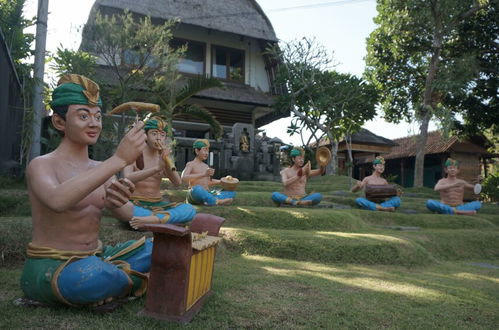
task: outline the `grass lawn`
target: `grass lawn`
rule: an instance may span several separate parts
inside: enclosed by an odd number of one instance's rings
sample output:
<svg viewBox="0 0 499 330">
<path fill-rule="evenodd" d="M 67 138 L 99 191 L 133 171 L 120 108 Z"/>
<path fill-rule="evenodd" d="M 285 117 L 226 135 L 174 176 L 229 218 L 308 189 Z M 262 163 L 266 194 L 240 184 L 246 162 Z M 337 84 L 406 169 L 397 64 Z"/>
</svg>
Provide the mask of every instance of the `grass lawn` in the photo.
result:
<svg viewBox="0 0 499 330">
<path fill-rule="evenodd" d="M 406 189 L 400 209 L 394 213 L 373 212 L 356 209 L 352 201 L 359 195 L 348 192 L 349 180 L 343 177 L 320 177 L 310 181 L 309 188 L 324 194 L 323 203 L 344 207 L 320 208 L 303 208 L 275 207 L 270 200 L 270 192 L 280 190 L 280 184 L 273 182 L 242 182 L 234 205 L 219 208 L 199 207 L 198 211 L 220 215 L 227 219 L 222 231 L 224 239 L 218 250 L 213 285 L 214 295 L 207 299 L 203 308 L 190 324 L 183 326 L 136 316 L 144 305 L 144 297 L 131 301 L 113 313 L 97 314 L 86 308 L 78 309 L 65 307 L 33 308 L 14 306 L 13 301 L 22 295 L 19 285 L 25 246 L 30 241 L 31 222 L 26 193 L 22 186 L 0 186 L 0 308 L 2 312 L 0 328 L 26 329 L 37 328 L 50 329 L 145 328 L 185 328 L 204 329 L 227 328 L 456 328 L 496 329 L 499 319 L 499 205 L 486 204 L 476 216 L 451 216 L 431 214 L 424 206 L 425 199 L 439 197 L 430 189 Z M 140 237 L 144 234 L 131 231 L 114 219 L 104 217 L 100 239 L 109 244 Z M 172 201 L 182 201 L 185 197 L 185 190 L 164 191 Z"/>
</svg>

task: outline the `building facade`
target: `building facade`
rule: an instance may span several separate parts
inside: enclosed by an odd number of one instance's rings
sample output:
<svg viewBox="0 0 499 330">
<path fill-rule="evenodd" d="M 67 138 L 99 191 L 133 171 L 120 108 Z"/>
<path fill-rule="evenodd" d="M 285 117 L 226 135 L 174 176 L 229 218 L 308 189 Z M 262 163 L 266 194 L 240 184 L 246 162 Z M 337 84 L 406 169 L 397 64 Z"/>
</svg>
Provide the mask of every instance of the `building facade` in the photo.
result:
<svg viewBox="0 0 499 330">
<path fill-rule="evenodd" d="M 258 160 L 270 157 L 258 157 L 259 150 L 256 145 L 258 128 L 284 116 L 273 111 L 272 106 L 274 94 L 272 81 L 276 67 L 265 53 L 267 47 L 277 42 L 276 35 L 270 22 L 257 2 L 252 0 L 233 0 L 219 1 L 197 0 L 176 1 L 172 0 L 164 1 L 144 0 L 140 1 L 122 0 L 96 0 L 86 23 L 91 23 L 95 18 L 97 12 L 107 15 L 118 14 L 126 9 L 138 15 L 149 16 L 156 22 L 161 23 L 169 19 L 177 18 L 181 21 L 173 30 L 173 46 L 187 45 L 187 52 L 177 68 L 184 76 L 201 75 L 215 77 L 223 81 L 224 88 L 211 88 L 198 93 L 189 101 L 204 106 L 222 124 L 224 131 L 223 139 L 216 142 L 211 134 L 209 125 L 189 116 L 182 116 L 173 122 L 177 143 L 176 164 L 181 170 L 194 156 L 191 143 L 198 138 L 210 139 L 213 153 L 210 157 L 210 166 L 214 167 L 219 175 L 231 174 L 244 179 L 251 179 L 257 176 L 259 169 L 268 168 L 268 164 L 261 165 Z M 249 147 L 241 149 L 240 144 L 241 139 L 249 140 Z"/>
</svg>

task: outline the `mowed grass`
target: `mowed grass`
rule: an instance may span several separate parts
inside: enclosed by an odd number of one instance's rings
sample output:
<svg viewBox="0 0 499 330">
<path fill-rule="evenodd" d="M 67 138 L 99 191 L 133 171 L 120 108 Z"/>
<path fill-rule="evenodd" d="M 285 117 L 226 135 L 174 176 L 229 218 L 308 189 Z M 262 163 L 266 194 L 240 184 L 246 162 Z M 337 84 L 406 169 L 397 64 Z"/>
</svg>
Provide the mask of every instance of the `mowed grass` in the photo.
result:
<svg viewBox="0 0 499 330">
<path fill-rule="evenodd" d="M 23 295 L 18 284 L 26 246 L 31 236 L 31 222 L 26 191 L 18 185 L 14 189 L 6 187 L 0 191 L 0 265 L 0 307 L 4 316 L 0 321 L 0 328 L 52 328 L 57 329 L 136 328 L 140 329 L 163 328 L 213 329 L 218 328 L 417 328 L 473 328 L 494 329 L 499 322 L 499 205 L 485 204 L 476 216 L 434 215 L 427 210 L 424 203 L 429 198 L 438 199 L 438 195 L 428 188 L 405 189 L 401 208 L 393 213 L 373 212 L 356 209 L 354 199 L 362 194 L 349 192 L 349 186 L 354 182 L 345 177 L 319 177 L 310 180 L 307 190 L 321 192 L 324 196 L 322 204 L 332 204 L 326 208 L 305 208 L 275 207 L 269 198 L 272 191 L 281 191 L 281 184 L 276 182 L 241 182 L 234 205 L 223 207 L 197 207 L 198 212 L 211 213 L 227 218 L 221 232 L 224 239 L 218 248 L 213 287 L 214 295 L 207 300 L 203 308 L 189 325 L 181 326 L 136 316 L 146 303 L 144 298 L 135 299 L 111 314 L 95 314 L 90 308 L 76 309 L 64 307 L 32 308 L 14 306 L 12 301 Z M 127 225 L 106 217 L 102 223 L 101 238 L 107 245 L 152 234 L 130 231 Z M 165 195 L 172 201 L 184 201 L 185 187 L 174 190 L 164 190 Z"/>
</svg>

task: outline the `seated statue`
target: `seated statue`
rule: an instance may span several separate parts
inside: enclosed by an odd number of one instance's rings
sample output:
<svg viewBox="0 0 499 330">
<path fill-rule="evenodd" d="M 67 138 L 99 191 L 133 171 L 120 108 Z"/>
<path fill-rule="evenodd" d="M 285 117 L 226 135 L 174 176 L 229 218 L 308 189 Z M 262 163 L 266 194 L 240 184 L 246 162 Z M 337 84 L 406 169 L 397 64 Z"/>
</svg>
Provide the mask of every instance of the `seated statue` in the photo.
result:
<svg viewBox="0 0 499 330">
<path fill-rule="evenodd" d="M 440 193 L 441 202 L 434 200 L 428 200 L 426 204 L 427 208 L 432 211 L 443 214 L 474 215 L 481 207 L 481 203 L 478 201 L 474 201 L 465 204 L 463 203 L 464 189 L 474 190 L 474 185 L 470 184 L 463 180 L 457 178 L 459 171 L 459 162 L 451 158 L 448 158 L 444 165 L 444 170 L 448 177 L 439 180 L 433 189 Z"/>
<path fill-rule="evenodd" d="M 379 156 L 374 159 L 373 164 L 373 168 L 374 172 L 369 176 L 365 177 L 363 180 L 358 182 L 352 187 L 351 191 L 355 192 L 361 189 L 365 190 L 367 185 L 388 185 L 388 182 L 380 176 L 384 172 L 385 166 L 385 161 L 383 157 Z M 400 206 L 401 200 L 399 196 L 393 196 L 384 201 L 380 203 L 376 203 L 366 198 L 357 198 L 355 202 L 359 206 L 364 209 L 368 210 L 377 211 L 375 210 L 393 212 L 396 208 Z"/>
<path fill-rule="evenodd" d="M 27 257 L 20 280 L 21 287 L 26 297 L 46 304 L 65 304 L 74 306 L 103 304 L 114 299 L 132 295 L 139 296 L 145 293 L 151 261 L 152 241 L 144 238 L 112 246 L 104 246 L 99 239 L 102 211 L 105 207 L 118 219 L 133 211 L 133 204 L 128 200 L 135 185 L 127 179 L 116 180 L 114 174 L 135 161 L 145 147 L 146 136 L 143 130 L 143 122 L 137 122 L 122 139 L 113 156 L 102 162 L 90 160 L 87 147 L 96 143 L 102 129 L 101 99 L 98 84 L 80 75 L 68 74 L 61 78 L 52 95 L 51 107 L 54 112 L 51 119 L 54 127 L 62 136 L 60 143 L 53 152 L 37 157 L 30 162 L 26 171 L 29 197 L 32 208 L 32 239 L 27 248 Z"/>
<path fill-rule="evenodd" d="M 309 162 L 304 167 L 304 150 L 301 148 L 293 148 L 290 152 L 290 157 L 292 162 L 291 166 L 281 171 L 281 176 L 284 187 L 284 193 L 276 192 L 272 192 L 272 201 L 278 206 L 283 204 L 307 206 L 316 205 L 320 203 L 322 199 L 322 194 L 316 193 L 306 194 L 305 189 L 308 177 L 320 175 L 325 172 L 325 167 L 320 167 L 319 169 L 311 170 Z"/>
<path fill-rule="evenodd" d="M 130 225 L 135 229 L 140 229 L 144 224 L 165 223 L 176 224 L 188 222 L 192 220 L 196 213 L 195 208 L 189 204 L 171 203 L 163 200 L 160 188 L 163 177 L 167 177 L 174 186 L 178 187 L 181 182 L 180 177 L 169 157 L 171 152 L 170 147 L 166 145 L 166 134 L 168 131 L 168 125 L 161 117 L 153 117 L 145 122 L 144 129 L 147 137 L 146 146 L 143 152 L 143 168 L 141 169 L 134 163 L 124 168 L 124 176 L 135 184 L 135 190 L 130 199 L 134 204 L 133 214 L 129 215 Z"/>
<path fill-rule="evenodd" d="M 216 185 L 220 185 L 222 181 L 212 178 L 215 172 L 215 169 L 209 167 L 205 162 L 208 158 L 210 145 L 208 140 L 204 139 L 198 139 L 192 144 L 196 155 L 195 159 L 187 163 L 181 177 L 183 181 L 189 184 L 189 191 L 187 197 L 187 202 L 194 204 L 211 206 L 218 205 L 227 205 L 231 203 L 235 197 L 236 191 L 220 190 L 221 191 L 213 190 L 210 191 L 210 187 Z"/>
</svg>

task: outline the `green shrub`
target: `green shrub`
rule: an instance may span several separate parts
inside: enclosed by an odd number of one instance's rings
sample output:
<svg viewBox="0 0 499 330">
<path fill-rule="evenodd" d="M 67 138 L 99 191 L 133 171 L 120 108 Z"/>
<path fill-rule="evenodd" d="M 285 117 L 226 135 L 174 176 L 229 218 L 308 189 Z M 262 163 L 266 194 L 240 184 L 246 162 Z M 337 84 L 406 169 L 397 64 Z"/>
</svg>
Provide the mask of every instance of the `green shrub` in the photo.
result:
<svg viewBox="0 0 499 330">
<path fill-rule="evenodd" d="M 497 174 L 490 175 L 483 181 L 482 186 L 482 193 L 485 198 L 489 201 L 494 202 L 499 202 L 499 173 L 495 173 Z"/>
</svg>

